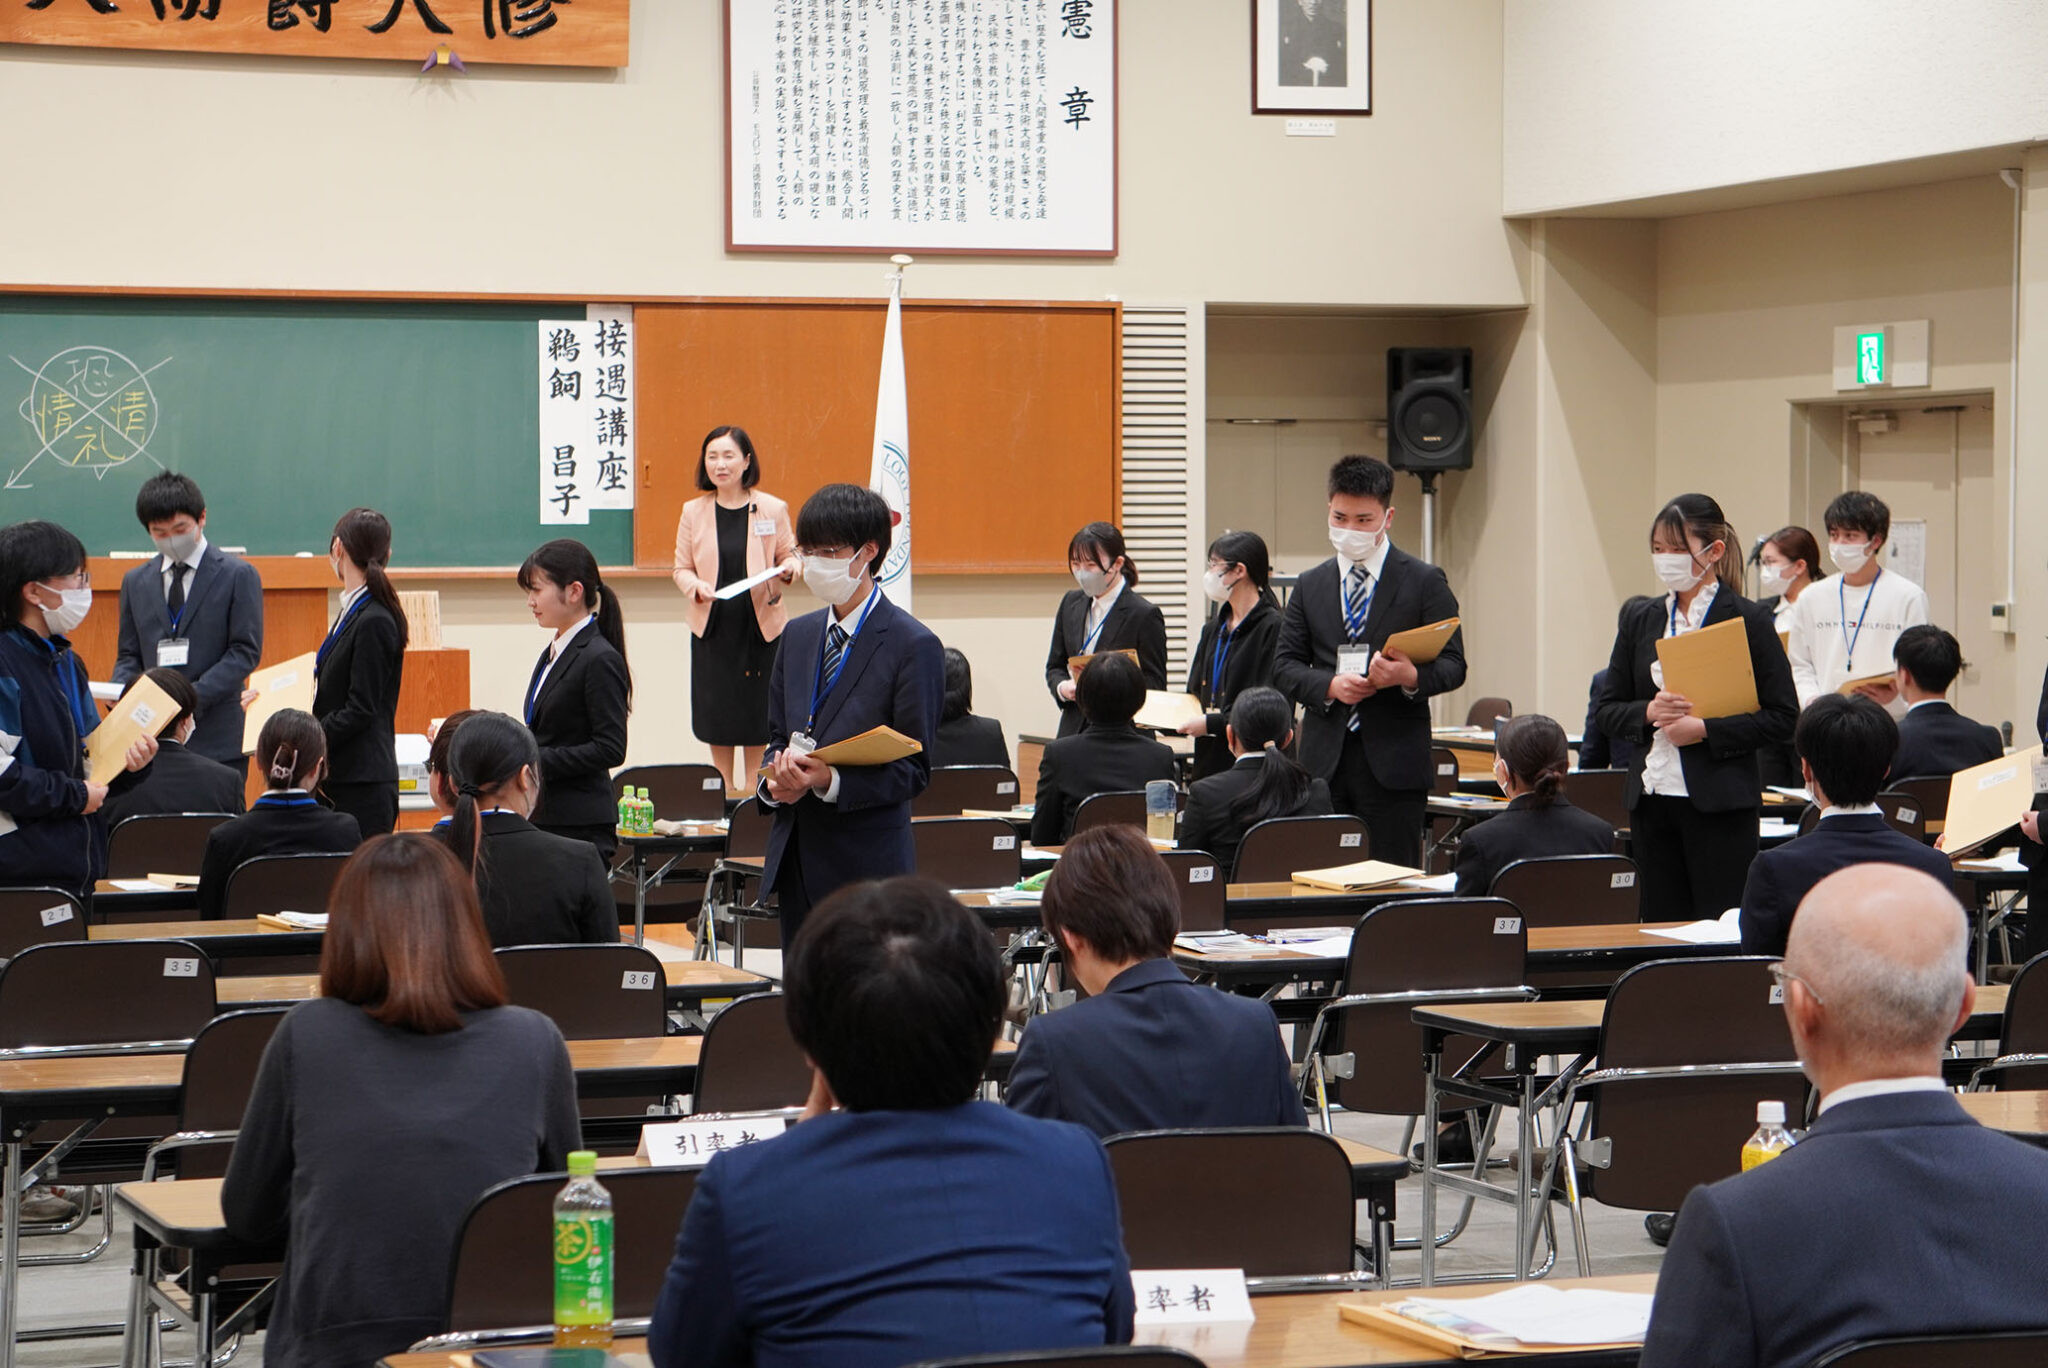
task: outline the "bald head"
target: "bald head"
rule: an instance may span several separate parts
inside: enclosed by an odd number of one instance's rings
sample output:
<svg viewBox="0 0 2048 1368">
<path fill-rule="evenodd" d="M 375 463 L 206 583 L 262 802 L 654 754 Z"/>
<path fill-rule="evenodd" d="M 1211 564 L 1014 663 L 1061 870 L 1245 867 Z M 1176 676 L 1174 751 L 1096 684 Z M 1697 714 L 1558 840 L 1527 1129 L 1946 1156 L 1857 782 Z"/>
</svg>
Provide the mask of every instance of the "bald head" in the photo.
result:
<svg viewBox="0 0 2048 1368">
<path fill-rule="evenodd" d="M 1950 889 L 1927 874 L 1901 866 L 1868 863 L 1841 871 L 1816 884 L 1799 906 L 1788 938 L 1785 967 L 1820 1000 L 1818 1020 L 1805 1024 L 1795 1009 L 1794 1020 L 1845 1060 L 1862 1060 L 1875 1068 L 1890 1067 L 1906 1057 L 1940 1051 L 1953 1030 L 1970 985 L 1966 962 L 1967 920 Z"/>
</svg>

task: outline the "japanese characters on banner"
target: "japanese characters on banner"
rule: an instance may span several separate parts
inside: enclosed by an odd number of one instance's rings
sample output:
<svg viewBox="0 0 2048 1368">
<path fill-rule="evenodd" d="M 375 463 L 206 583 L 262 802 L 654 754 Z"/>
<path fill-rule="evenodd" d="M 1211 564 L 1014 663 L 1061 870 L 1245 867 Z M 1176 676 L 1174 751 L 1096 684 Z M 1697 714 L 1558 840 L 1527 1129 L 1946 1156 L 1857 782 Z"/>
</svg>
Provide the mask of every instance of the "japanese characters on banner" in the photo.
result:
<svg viewBox="0 0 2048 1368">
<path fill-rule="evenodd" d="M 1112 255 L 1116 250 L 1116 0 L 754 0 L 728 7 L 728 237 L 733 249 L 956 250 Z"/>
<path fill-rule="evenodd" d="M 585 321 L 543 320 L 538 323 L 540 520 L 541 525 L 588 525 L 591 510 L 631 509 L 634 505 L 633 441 L 636 424 L 633 395 L 632 310 L 628 307 L 592 307 Z"/>
</svg>

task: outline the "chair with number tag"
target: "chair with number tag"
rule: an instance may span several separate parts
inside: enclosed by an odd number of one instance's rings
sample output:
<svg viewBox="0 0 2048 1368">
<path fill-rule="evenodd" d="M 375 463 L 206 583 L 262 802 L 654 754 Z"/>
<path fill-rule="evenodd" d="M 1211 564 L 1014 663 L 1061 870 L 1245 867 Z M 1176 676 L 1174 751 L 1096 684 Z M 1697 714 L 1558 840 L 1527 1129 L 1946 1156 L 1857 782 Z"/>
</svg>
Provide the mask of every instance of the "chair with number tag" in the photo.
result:
<svg viewBox="0 0 2048 1368">
<path fill-rule="evenodd" d="M 985 817 L 949 817 L 912 822 L 915 873 L 953 890 L 995 889 L 1014 885 L 1020 878 L 1022 838 L 1008 820 Z"/>
<path fill-rule="evenodd" d="M 10 958 L 32 945 L 64 941 L 80 941 L 86 938 L 86 916 L 77 896 L 58 889 L 42 887 L 0 888 L 0 959 Z"/>
<path fill-rule="evenodd" d="M 929 784 L 912 802 L 912 817 L 941 817 L 958 816 L 968 809 L 999 811 L 1017 806 L 1019 789 L 1017 774 L 1005 766 L 973 765 L 936 767 L 931 770 Z"/>
<path fill-rule="evenodd" d="M 1924 843 L 1928 838 L 1929 809 L 1921 798 L 1900 788 L 1886 788 L 1873 800 L 1888 824 L 1895 830 Z M 1946 811 L 1946 797 L 1944 793 L 1942 812 Z"/>
<path fill-rule="evenodd" d="M 1296 871 L 1326 869 L 1371 859 L 1370 841 L 1364 823 L 1353 815 L 1341 814 L 1275 818 L 1257 823 L 1246 832 L 1239 846 L 1230 882 L 1240 884 L 1290 881 Z"/>
<path fill-rule="evenodd" d="M 494 951 L 513 1004 L 539 1011 L 551 1018 L 566 1039 L 607 1039 L 663 1035 L 668 1030 L 664 1003 L 666 984 L 662 963 L 650 950 L 628 943 L 507 946 Z"/>
<path fill-rule="evenodd" d="M 1160 853 L 1172 874 L 1180 902 L 1180 931 L 1216 931 L 1225 929 L 1227 906 L 1227 887 L 1223 873 L 1212 856 L 1200 850 L 1175 850 Z"/>
<path fill-rule="evenodd" d="M 1885 802 L 1889 795 L 1911 801 L 1907 805 L 1916 810 L 1922 839 L 1930 840 L 1940 834 L 1947 809 L 1951 782 L 1950 775 L 1893 778 L 1887 782 L 1885 792 L 1875 801 L 1895 825 L 1912 819 L 1894 818 L 1893 807 Z"/>
<path fill-rule="evenodd" d="M 1497 873 L 1488 894 L 1511 901 L 1533 927 L 1636 923 L 1639 919 L 1640 902 L 1636 863 L 1621 855 L 1566 855 L 1514 860 Z"/>
</svg>

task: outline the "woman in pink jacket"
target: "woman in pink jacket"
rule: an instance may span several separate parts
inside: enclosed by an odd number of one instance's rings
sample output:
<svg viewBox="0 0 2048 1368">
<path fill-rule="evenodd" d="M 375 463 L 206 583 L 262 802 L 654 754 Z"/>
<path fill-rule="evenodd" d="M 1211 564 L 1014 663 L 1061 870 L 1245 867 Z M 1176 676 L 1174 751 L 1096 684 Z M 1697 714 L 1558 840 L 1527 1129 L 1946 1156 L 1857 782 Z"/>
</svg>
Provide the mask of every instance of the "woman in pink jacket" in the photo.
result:
<svg viewBox="0 0 2048 1368">
<path fill-rule="evenodd" d="M 757 490 L 759 463 L 749 436 L 737 426 L 714 427 L 703 442 L 696 483 L 706 493 L 685 505 L 679 522 L 672 579 L 688 598 L 685 615 L 696 640 L 692 652 L 692 720 L 695 737 L 708 744 L 730 790 L 749 790 L 767 745 L 769 676 L 787 616 L 782 590 L 800 570 L 787 503 Z M 752 578 L 772 568 L 778 573 L 743 593 L 723 600 L 715 596 L 721 587 Z"/>
</svg>

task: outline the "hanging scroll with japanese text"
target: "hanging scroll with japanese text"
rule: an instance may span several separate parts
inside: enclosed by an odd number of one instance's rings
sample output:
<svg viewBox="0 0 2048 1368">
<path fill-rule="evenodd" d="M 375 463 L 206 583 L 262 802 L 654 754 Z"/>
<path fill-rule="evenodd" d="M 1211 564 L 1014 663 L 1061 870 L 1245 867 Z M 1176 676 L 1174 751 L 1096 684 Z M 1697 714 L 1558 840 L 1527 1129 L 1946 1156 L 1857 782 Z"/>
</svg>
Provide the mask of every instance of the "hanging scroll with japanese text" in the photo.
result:
<svg viewBox="0 0 2048 1368">
<path fill-rule="evenodd" d="M 727 0 L 728 247 L 735 250 L 884 250 L 1109 255 L 1116 254 L 1117 114 L 1116 0 Z"/>
<path fill-rule="evenodd" d="M 391 59 L 421 63 L 444 45 L 459 62 L 598 67 L 627 66 L 630 0 L 0 0 L 0 42 L 302 57 Z"/>
<path fill-rule="evenodd" d="M 546 320 L 538 322 L 538 429 L 541 470 L 539 520 L 542 525 L 588 525 L 591 510 L 631 510 L 634 506 L 634 438 L 637 426 L 634 402 L 633 312 L 631 306 L 591 306 L 586 323 Z"/>
</svg>

